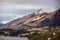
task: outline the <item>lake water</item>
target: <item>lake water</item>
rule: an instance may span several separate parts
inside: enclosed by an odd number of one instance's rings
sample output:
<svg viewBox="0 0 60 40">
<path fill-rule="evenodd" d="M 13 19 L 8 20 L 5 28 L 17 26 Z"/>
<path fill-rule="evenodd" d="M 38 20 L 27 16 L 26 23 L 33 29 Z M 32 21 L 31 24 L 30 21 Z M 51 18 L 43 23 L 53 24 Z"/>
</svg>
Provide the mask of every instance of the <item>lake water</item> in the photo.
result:
<svg viewBox="0 0 60 40">
<path fill-rule="evenodd" d="M 28 40 L 28 38 L 26 37 L 14 37 L 4 36 L 0 36 L 0 40 Z"/>
</svg>

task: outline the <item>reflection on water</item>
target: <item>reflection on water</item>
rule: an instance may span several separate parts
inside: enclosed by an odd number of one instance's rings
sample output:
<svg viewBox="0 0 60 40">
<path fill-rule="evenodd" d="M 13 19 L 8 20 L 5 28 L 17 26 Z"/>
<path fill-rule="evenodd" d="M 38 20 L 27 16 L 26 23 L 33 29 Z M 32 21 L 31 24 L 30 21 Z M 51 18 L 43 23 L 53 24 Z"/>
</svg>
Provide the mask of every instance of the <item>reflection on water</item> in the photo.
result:
<svg viewBox="0 0 60 40">
<path fill-rule="evenodd" d="M 26 37 L 10 37 L 4 36 L 0 36 L 0 40 L 28 40 L 28 38 Z"/>
</svg>

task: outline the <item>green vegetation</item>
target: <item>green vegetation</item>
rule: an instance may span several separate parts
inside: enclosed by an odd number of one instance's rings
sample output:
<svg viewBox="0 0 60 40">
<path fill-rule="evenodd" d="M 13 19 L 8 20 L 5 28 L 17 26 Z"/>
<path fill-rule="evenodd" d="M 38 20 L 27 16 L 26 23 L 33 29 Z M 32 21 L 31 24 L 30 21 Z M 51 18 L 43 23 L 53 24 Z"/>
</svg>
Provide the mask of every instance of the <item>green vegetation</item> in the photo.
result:
<svg viewBox="0 0 60 40">
<path fill-rule="evenodd" d="M 50 30 L 43 32 L 45 33 L 35 34 L 34 34 L 28 37 L 29 39 L 30 40 L 48 40 L 49 37 L 50 39 L 51 40 L 60 40 L 60 29 L 53 29 L 55 30 L 52 30 L 48 31 Z M 54 31 L 55 35 L 53 35 L 53 33 Z"/>
<path fill-rule="evenodd" d="M 55 28 L 51 29 L 46 29 L 38 31 L 39 30 L 35 31 L 37 30 L 33 31 L 28 31 L 25 29 L 16 30 L 8 29 L 1 29 L 0 31 L 0 35 L 9 36 L 21 36 L 22 33 L 23 35 L 24 33 L 23 38 L 25 34 L 25 38 L 26 37 L 30 38 L 28 39 L 31 40 L 48 40 L 49 37 L 50 39 L 51 40 L 60 40 L 60 28 Z M 29 33 L 29 34 L 27 37 L 26 35 L 27 34 Z M 30 33 L 33 32 L 33 34 Z"/>
<path fill-rule="evenodd" d="M 4 29 L 0 29 L 0 35 L 9 36 L 18 36 L 18 34 L 21 34 L 29 32 L 25 30 L 27 29 L 14 30 L 12 29 L 7 29 L 3 28 Z"/>
</svg>

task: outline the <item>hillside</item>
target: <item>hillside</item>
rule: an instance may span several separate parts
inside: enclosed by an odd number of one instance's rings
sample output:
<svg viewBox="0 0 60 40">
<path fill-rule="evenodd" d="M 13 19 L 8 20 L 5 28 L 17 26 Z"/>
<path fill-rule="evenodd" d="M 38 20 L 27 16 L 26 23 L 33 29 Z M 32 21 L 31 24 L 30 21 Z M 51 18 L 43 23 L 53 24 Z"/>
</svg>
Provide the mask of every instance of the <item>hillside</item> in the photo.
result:
<svg viewBox="0 0 60 40">
<path fill-rule="evenodd" d="M 1 28 L 5 28 L 18 29 L 25 29 L 38 28 L 42 27 L 40 28 L 44 27 L 43 28 L 46 26 L 51 27 L 60 27 L 60 9 L 58 9 L 54 11 L 49 13 L 46 12 L 42 13 L 32 13 L 28 15 L 21 18 L 19 18 L 8 23 Z"/>
</svg>

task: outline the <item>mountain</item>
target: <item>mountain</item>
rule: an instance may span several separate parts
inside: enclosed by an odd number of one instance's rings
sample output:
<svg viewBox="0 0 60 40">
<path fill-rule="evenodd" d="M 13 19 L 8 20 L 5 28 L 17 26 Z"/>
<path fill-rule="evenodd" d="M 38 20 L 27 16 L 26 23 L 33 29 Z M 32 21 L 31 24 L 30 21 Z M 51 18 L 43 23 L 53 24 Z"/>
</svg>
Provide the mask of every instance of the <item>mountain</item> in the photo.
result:
<svg viewBox="0 0 60 40">
<path fill-rule="evenodd" d="M 25 16 L 21 18 L 19 18 L 10 22 L 3 26 L 3 28 L 7 28 L 16 29 L 24 29 L 37 28 L 48 26 L 49 27 L 60 27 L 60 8 L 54 11 L 49 13 L 45 12 L 41 13 L 33 13 Z"/>
<path fill-rule="evenodd" d="M 49 12 L 49 16 L 48 14 L 43 22 L 42 20 L 42 23 L 39 25 L 42 26 L 40 25 L 44 26 L 55 27 L 60 27 L 60 9 L 54 11 L 50 13 Z"/>
<path fill-rule="evenodd" d="M 0 23 L 0 27 L 4 26 L 4 24 L 2 23 Z"/>
</svg>

